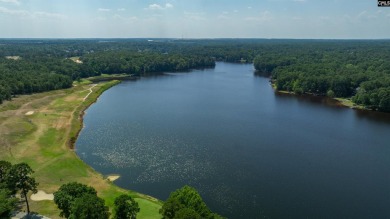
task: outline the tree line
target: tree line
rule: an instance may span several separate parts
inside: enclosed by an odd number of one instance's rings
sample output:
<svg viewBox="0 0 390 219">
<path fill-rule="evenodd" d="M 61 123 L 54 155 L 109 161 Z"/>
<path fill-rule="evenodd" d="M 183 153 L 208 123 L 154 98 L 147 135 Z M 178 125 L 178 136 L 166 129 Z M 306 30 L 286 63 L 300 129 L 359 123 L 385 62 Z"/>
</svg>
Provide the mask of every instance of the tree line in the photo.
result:
<svg viewBox="0 0 390 219">
<path fill-rule="evenodd" d="M 182 71 L 197 68 L 214 67 L 215 63 L 213 59 L 207 56 L 191 55 L 184 56 L 179 54 L 173 54 L 149 52 L 116 51 L 103 51 L 103 52 L 87 54 L 79 59 L 84 63 L 81 66 L 81 72 L 80 76 L 84 77 L 100 75 L 101 73 L 108 74 L 114 74 L 123 73 L 139 75 L 157 72 Z"/>
<path fill-rule="evenodd" d="M 190 69 L 211 67 L 215 66 L 215 61 L 220 61 L 244 63 L 254 63 L 256 70 L 262 74 L 270 74 L 278 90 L 284 90 L 293 92 L 297 94 L 310 94 L 334 97 L 345 97 L 370 109 L 390 112 L 389 88 L 390 62 L 390 40 L 283 40 L 249 39 L 184 40 L 172 39 L 112 39 L 102 40 L 96 39 L 74 40 L 0 40 L 0 103 L 17 95 L 67 88 L 71 87 L 74 80 L 103 74 L 113 74 L 122 73 L 140 75 L 157 72 L 176 71 L 185 71 Z M 80 63 L 73 62 L 70 57 L 79 57 Z"/>
<path fill-rule="evenodd" d="M 103 74 L 117 74 L 122 73 L 138 75 L 158 72 L 173 71 L 185 71 L 191 69 L 198 68 L 213 67 L 215 63 L 212 57 L 199 54 L 194 54 L 187 52 L 181 52 L 180 48 L 167 46 L 168 49 L 164 50 L 158 46 L 146 43 L 141 43 L 137 41 L 106 43 L 84 40 L 77 41 L 71 40 L 46 40 L 41 43 L 37 41 L 24 40 L 0 40 L 0 103 L 17 95 L 34 93 L 67 88 L 71 87 L 74 80 Z M 82 63 L 77 63 L 69 59 L 74 56 L 79 56 Z"/>
<path fill-rule="evenodd" d="M 354 103 L 362 105 L 367 108 L 386 112 L 390 112 L 390 62 L 388 61 L 390 57 L 390 43 L 387 41 L 359 41 L 355 42 L 334 42 L 302 46 L 298 45 L 293 45 L 282 47 L 275 47 L 274 49 L 259 55 L 254 59 L 254 65 L 257 71 L 269 74 L 275 84 L 277 90 L 293 92 L 296 94 L 309 94 L 332 97 L 350 98 Z"/>
</svg>

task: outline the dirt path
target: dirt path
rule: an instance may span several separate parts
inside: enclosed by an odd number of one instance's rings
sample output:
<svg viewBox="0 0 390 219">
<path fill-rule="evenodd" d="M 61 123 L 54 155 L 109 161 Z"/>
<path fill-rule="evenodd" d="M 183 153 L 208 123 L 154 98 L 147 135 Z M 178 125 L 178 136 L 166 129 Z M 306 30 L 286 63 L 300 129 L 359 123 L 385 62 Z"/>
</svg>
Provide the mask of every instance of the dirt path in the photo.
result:
<svg viewBox="0 0 390 219">
<path fill-rule="evenodd" d="M 95 84 L 89 88 L 89 92 L 90 91 L 84 98 L 83 100 L 84 102 L 93 91 L 92 90 L 93 87 L 97 86 L 97 84 Z"/>
</svg>

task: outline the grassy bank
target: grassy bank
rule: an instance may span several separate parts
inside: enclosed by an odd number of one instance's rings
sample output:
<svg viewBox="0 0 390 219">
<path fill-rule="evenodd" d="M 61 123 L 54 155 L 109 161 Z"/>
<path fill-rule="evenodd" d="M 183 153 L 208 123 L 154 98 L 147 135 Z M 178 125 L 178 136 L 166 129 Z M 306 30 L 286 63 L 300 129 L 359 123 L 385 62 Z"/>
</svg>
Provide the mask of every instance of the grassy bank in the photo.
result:
<svg viewBox="0 0 390 219">
<path fill-rule="evenodd" d="M 129 74 L 103 74 L 99 76 L 90 77 L 86 79 L 95 83 L 104 81 L 119 80 L 136 80 L 137 78 L 136 76 Z"/>
<path fill-rule="evenodd" d="M 348 107 L 356 109 L 367 110 L 371 110 L 361 105 L 356 104 L 349 98 L 333 98 L 336 100 L 342 105 Z"/>
<path fill-rule="evenodd" d="M 96 101 L 99 95 L 112 86 L 118 83 L 118 80 L 99 84 L 93 87 L 85 82 L 76 84 L 73 88 L 37 94 L 22 96 L 6 102 L 0 105 L 0 159 L 9 161 L 13 163 L 26 162 L 36 171 L 34 175 L 39 184 L 38 189 L 50 193 L 56 191 L 62 184 L 75 181 L 93 186 L 98 191 L 98 195 L 103 198 L 112 210 L 114 198 L 123 193 L 128 193 L 138 200 L 141 210 L 137 218 L 160 218 L 158 210 L 161 206 L 161 202 L 151 197 L 134 192 L 122 189 L 114 185 L 79 159 L 70 147 L 76 138 L 82 126 L 81 115 L 86 108 Z M 31 201 L 31 210 L 53 218 L 59 218 L 59 211 L 52 201 Z"/>
</svg>

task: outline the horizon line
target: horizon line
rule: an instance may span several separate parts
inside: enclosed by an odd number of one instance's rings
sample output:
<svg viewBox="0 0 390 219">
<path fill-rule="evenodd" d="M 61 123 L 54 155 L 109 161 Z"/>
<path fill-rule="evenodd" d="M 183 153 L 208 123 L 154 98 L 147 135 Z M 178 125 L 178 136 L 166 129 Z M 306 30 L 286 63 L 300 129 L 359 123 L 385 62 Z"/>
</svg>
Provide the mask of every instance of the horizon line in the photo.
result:
<svg viewBox="0 0 390 219">
<path fill-rule="evenodd" d="M 253 37 L 208 37 L 210 38 L 204 37 L 189 37 L 185 38 L 181 37 L 0 37 L 0 40 L 83 40 L 88 39 L 92 40 L 97 39 L 95 40 L 104 39 L 119 39 L 123 40 L 128 39 L 143 39 L 150 40 L 159 39 L 182 40 L 222 40 L 226 39 L 237 40 L 243 39 L 244 40 L 390 40 L 390 36 L 389 38 L 268 38 L 262 37 L 264 38 L 258 37 L 259 38 Z"/>
</svg>

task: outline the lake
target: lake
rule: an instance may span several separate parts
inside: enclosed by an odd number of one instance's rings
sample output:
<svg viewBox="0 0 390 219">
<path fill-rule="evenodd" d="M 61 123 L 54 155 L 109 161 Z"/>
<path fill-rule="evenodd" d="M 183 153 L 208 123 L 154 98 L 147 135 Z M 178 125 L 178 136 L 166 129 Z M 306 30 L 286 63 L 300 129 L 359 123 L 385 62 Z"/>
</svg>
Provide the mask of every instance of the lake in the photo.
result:
<svg viewBox="0 0 390 219">
<path fill-rule="evenodd" d="M 196 70 L 184 73 L 167 73 L 159 76 L 143 77 L 136 81 L 126 81 L 106 91 L 86 112 L 84 119 L 85 126 L 81 132 L 76 144 L 76 151 L 82 160 L 103 174 L 118 174 L 122 176 L 114 183 L 120 186 L 166 200 L 171 192 L 187 184 L 196 188 L 212 211 L 229 218 L 390 218 L 390 114 L 360 111 L 338 106 L 332 100 L 316 97 L 300 97 L 276 94 L 269 83 L 269 78 L 255 76 L 253 65 L 245 64 L 231 64 L 218 62 L 214 69 Z"/>
</svg>

